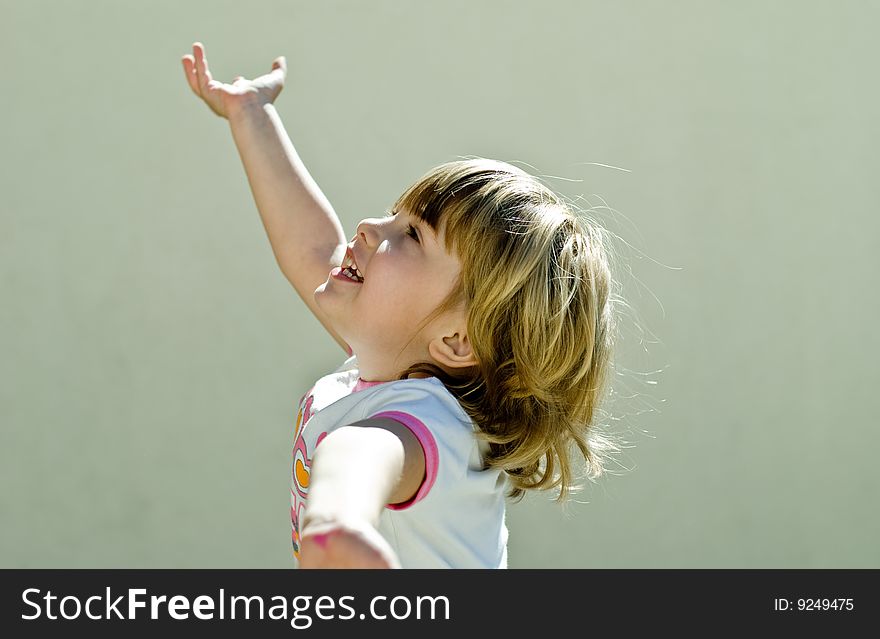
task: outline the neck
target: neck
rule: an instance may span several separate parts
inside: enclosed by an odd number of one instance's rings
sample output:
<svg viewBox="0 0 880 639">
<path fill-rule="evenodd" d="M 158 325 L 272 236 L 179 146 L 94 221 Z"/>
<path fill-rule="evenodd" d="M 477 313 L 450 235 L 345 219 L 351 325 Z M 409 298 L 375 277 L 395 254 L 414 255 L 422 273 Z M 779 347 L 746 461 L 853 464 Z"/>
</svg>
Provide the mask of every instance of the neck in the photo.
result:
<svg viewBox="0 0 880 639">
<path fill-rule="evenodd" d="M 430 357 L 417 358 L 412 356 L 402 356 L 393 360 L 386 357 L 374 357 L 371 353 L 365 352 L 353 347 L 353 353 L 357 356 L 360 379 L 366 382 L 384 382 L 397 380 L 402 373 L 415 363 L 425 361 L 431 361 Z M 410 376 L 416 378 L 425 378 L 430 376 L 422 373 L 417 373 Z"/>
</svg>

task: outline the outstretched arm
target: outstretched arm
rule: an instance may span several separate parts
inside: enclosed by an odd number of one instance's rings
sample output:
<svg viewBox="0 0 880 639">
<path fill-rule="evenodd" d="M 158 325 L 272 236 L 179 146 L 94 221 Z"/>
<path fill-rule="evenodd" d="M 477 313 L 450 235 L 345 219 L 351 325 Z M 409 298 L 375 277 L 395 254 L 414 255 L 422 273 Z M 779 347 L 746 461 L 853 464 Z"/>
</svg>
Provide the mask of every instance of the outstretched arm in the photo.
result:
<svg viewBox="0 0 880 639">
<path fill-rule="evenodd" d="M 195 42 L 192 55 L 183 55 L 182 62 L 190 88 L 218 115 L 227 119 L 247 176 L 256 204 L 278 265 L 299 295 L 334 339 L 348 352 L 347 344 L 332 328 L 314 300 L 314 290 L 326 280 L 329 270 L 341 263 L 347 242 L 338 216 L 304 165 L 285 130 L 273 103 L 283 87 L 286 76 L 286 63 L 283 56 L 275 60 L 269 73 L 251 80 L 238 76 L 231 85 L 213 79 L 209 70 L 203 46 Z"/>
<path fill-rule="evenodd" d="M 425 456 L 419 441 L 409 428 L 394 420 L 376 417 L 338 429 L 329 434 L 316 449 L 312 463 L 308 500 L 301 533 L 300 568 L 391 568 L 400 567 L 394 552 L 376 529 L 382 510 L 386 505 L 406 502 L 416 494 L 425 476 Z"/>
</svg>

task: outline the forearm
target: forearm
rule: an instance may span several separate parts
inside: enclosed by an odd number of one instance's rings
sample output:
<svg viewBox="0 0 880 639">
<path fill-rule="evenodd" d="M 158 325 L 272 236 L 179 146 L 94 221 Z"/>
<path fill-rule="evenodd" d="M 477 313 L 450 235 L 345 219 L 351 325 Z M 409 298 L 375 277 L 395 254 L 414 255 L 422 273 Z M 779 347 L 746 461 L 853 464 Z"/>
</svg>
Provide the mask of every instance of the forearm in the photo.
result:
<svg viewBox="0 0 880 639">
<path fill-rule="evenodd" d="M 347 241 L 340 222 L 333 208 L 304 165 L 288 135 L 274 106 L 253 101 L 246 104 L 228 116 L 231 131 L 240 156 L 260 215 L 274 254 L 281 270 L 288 278 L 313 264 L 317 255 L 330 261 L 332 252 Z"/>
</svg>

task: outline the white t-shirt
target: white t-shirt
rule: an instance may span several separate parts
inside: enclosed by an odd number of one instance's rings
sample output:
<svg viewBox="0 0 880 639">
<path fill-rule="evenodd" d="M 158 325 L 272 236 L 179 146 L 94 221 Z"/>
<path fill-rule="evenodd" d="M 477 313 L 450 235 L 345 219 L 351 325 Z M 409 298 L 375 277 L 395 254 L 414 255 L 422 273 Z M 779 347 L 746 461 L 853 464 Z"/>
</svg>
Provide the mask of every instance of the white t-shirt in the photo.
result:
<svg viewBox="0 0 880 639">
<path fill-rule="evenodd" d="M 383 416 L 392 418 L 407 426 L 417 437 L 425 453 L 426 476 L 415 497 L 405 504 L 387 505 L 381 516 L 378 529 L 394 550 L 404 568 L 507 568 L 507 529 L 505 523 L 506 475 L 500 470 L 483 468 L 482 455 L 486 444 L 475 438 L 475 425 L 455 398 L 436 377 L 385 382 L 366 382 L 360 379 L 356 356 L 351 356 L 334 372 L 319 379 L 300 401 L 294 440 L 291 491 L 291 519 L 294 556 L 299 554 L 299 530 L 307 499 L 310 467 L 315 448 L 330 431 L 364 419 Z"/>
</svg>

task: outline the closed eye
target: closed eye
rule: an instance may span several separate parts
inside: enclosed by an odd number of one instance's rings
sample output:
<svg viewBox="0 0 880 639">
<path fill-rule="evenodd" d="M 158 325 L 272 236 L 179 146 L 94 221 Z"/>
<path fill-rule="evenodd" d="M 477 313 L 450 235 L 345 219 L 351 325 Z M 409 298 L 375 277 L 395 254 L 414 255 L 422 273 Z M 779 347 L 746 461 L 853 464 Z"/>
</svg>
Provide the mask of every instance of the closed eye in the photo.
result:
<svg viewBox="0 0 880 639">
<path fill-rule="evenodd" d="M 406 228 L 406 234 L 420 244 L 423 242 L 419 238 L 419 233 L 417 229 L 412 224 L 408 224 Z M 397 211 L 387 210 L 389 211 L 385 211 L 385 217 L 393 217 L 397 215 Z"/>
</svg>

